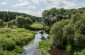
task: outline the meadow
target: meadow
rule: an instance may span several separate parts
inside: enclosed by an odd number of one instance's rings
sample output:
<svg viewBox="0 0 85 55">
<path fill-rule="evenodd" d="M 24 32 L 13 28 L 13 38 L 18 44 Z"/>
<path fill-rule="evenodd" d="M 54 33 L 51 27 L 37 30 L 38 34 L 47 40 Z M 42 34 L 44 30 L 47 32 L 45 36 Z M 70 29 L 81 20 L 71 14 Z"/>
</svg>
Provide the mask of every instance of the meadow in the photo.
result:
<svg viewBox="0 0 85 55">
<path fill-rule="evenodd" d="M 19 55 L 23 50 L 23 46 L 29 43 L 30 43 L 30 41 L 34 38 L 34 34 L 35 34 L 33 31 L 27 30 L 23 28 L 17 28 L 13 29 L 9 28 L 0 28 L 0 55 Z"/>
</svg>

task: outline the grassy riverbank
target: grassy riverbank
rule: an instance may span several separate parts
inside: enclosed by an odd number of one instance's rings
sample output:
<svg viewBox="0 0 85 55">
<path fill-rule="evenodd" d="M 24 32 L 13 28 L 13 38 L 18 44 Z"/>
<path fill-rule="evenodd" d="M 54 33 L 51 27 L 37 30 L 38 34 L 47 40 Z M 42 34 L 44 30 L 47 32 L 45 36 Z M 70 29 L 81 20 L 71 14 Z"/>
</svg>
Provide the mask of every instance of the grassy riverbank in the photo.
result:
<svg viewBox="0 0 85 55">
<path fill-rule="evenodd" d="M 29 30 L 27 30 L 23 28 L 17 28 L 13 29 L 9 28 L 0 28 L 0 55 L 19 55 L 23 50 L 23 46 L 29 43 L 34 37 L 34 35 L 35 33 Z"/>
<path fill-rule="evenodd" d="M 38 47 L 42 54 L 45 55 L 49 55 L 49 51 L 51 48 L 50 49 L 51 45 L 51 39 L 49 38 L 41 41 L 40 42 Z"/>
</svg>

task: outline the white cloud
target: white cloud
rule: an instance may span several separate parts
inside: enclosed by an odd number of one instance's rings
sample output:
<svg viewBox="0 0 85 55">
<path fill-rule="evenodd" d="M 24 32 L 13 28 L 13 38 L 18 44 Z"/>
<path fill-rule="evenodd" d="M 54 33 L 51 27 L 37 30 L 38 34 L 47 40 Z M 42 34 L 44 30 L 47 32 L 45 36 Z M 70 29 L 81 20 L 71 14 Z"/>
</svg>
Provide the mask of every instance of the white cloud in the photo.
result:
<svg viewBox="0 0 85 55">
<path fill-rule="evenodd" d="M 50 3 L 54 3 L 54 2 L 58 3 L 62 1 L 63 0 L 31 0 L 32 2 L 36 4 L 40 4 L 42 2 L 47 4 Z"/>
<path fill-rule="evenodd" d="M 35 12 L 37 11 L 33 12 L 35 11 L 26 10 L 24 11 L 20 10 L 19 12 L 23 13 L 21 12 L 25 13 L 30 14 L 34 16 L 40 16 L 41 18 L 42 14 L 42 11 Z"/>
<path fill-rule="evenodd" d="M 77 6 L 74 2 L 66 1 L 62 1 L 64 6 L 62 7 L 68 9 L 73 8 L 77 8 Z"/>
<path fill-rule="evenodd" d="M 64 0 L 47 0 L 47 4 L 46 2 L 47 5 L 45 9 L 48 9 L 56 7 L 56 8 L 60 8 L 59 4 Z"/>
<path fill-rule="evenodd" d="M 48 3 L 59 3 L 64 0 L 47 0 Z"/>
<path fill-rule="evenodd" d="M 23 7 L 27 6 L 31 4 L 32 3 L 28 2 L 28 0 L 19 0 L 19 3 L 12 6 L 19 7 Z"/>
<path fill-rule="evenodd" d="M 33 6 L 31 5 L 27 8 L 30 9 L 36 9 L 36 6 Z"/>
<path fill-rule="evenodd" d="M 55 8 L 53 7 L 58 8 L 64 8 L 68 9 L 73 8 L 77 8 L 77 6 L 73 1 L 61 0 L 48 0 L 48 3 L 45 9 Z M 61 4 L 62 4 L 62 5 L 61 6 Z"/>
<path fill-rule="evenodd" d="M 38 4 L 40 3 L 40 0 L 31 0 L 33 3 Z"/>
<path fill-rule="evenodd" d="M 7 9 L 0 9 L 0 11 L 10 11 Z"/>
<path fill-rule="evenodd" d="M 1 5 L 6 5 L 7 3 L 6 2 L 2 2 Z"/>
<path fill-rule="evenodd" d="M 42 16 L 42 11 L 39 11 L 35 13 L 35 15 L 40 16 Z"/>
<path fill-rule="evenodd" d="M 32 12 L 28 10 L 22 11 L 24 10 L 19 10 L 19 12 L 23 13 L 27 13 L 28 14 Z"/>
<path fill-rule="evenodd" d="M 13 6 L 19 7 L 23 7 L 29 5 L 27 4 L 31 4 L 27 2 L 22 2 L 24 3 L 17 4 Z"/>
</svg>

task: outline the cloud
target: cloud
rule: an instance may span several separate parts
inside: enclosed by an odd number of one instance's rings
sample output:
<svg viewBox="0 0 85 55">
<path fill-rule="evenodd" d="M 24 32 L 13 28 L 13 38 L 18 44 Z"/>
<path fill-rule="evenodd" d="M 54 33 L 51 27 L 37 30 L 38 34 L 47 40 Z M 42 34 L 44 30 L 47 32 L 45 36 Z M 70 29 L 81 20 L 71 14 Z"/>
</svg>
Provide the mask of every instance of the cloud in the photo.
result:
<svg viewBox="0 0 85 55">
<path fill-rule="evenodd" d="M 31 0 L 33 3 L 38 4 L 40 3 L 40 0 Z"/>
<path fill-rule="evenodd" d="M 61 2 L 62 1 L 64 0 L 48 0 L 46 1 L 50 4 L 51 4 L 55 3 L 53 4 L 57 3 L 57 4 Z"/>
<path fill-rule="evenodd" d="M 63 0 L 32 0 L 30 1 L 36 4 L 44 3 L 48 4 L 49 3 L 54 3 L 54 2 L 58 3 Z"/>
<path fill-rule="evenodd" d="M 77 6 L 74 2 L 68 1 L 62 1 L 63 5 L 64 6 L 60 6 L 67 9 L 76 8 L 77 8 Z"/>
<path fill-rule="evenodd" d="M 31 3 L 26 2 L 22 2 L 24 3 L 17 4 L 13 6 L 20 7 L 24 7 L 28 5 L 29 4 Z"/>
<path fill-rule="evenodd" d="M 18 12 L 30 14 L 34 16 L 38 16 L 41 17 L 42 15 L 42 11 L 36 11 L 24 10 L 26 11 L 21 10 L 19 11 Z"/>
<path fill-rule="evenodd" d="M 41 16 L 43 11 L 47 9 L 50 9 L 55 7 L 56 8 L 64 8 L 69 9 L 73 8 L 84 7 L 85 3 L 84 4 L 85 0 L 80 1 L 82 0 L 12 0 L 14 1 L 6 0 L 0 0 L 0 10 L 7 10 L 12 11 L 21 12 L 34 15 L 39 16 Z"/>
<path fill-rule="evenodd" d="M 74 8 L 76 6 L 74 2 L 73 1 L 61 0 L 29 0 L 29 3 L 28 0 L 19 0 L 19 3 L 15 5 L 17 6 L 15 7 L 25 7 L 26 6 L 28 8 L 20 11 L 18 12 L 24 12 L 25 13 L 34 15 L 38 16 L 42 16 L 42 12 L 46 9 L 55 8 L 53 7 L 59 8 L 63 8 L 61 7 L 69 9 L 70 8 Z M 46 5 L 46 6 L 39 8 L 41 7 L 37 8 L 37 6 L 35 4 L 42 6 L 40 5 L 42 4 Z M 36 12 L 37 12 L 37 13 L 36 14 Z"/>
<path fill-rule="evenodd" d="M 27 1 L 29 0 L 18 0 L 20 1 L 16 4 L 12 6 L 17 7 L 25 7 L 31 4 L 31 3 Z"/>
<path fill-rule="evenodd" d="M 41 2 L 44 3 L 47 1 L 45 0 L 31 0 L 31 2 L 33 2 L 35 4 L 41 4 Z"/>
<path fill-rule="evenodd" d="M 27 8 L 30 9 L 36 9 L 36 6 L 33 6 L 31 5 Z"/>
<path fill-rule="evenodd" d="M 10 11 L 7 9 L 0 9 L 0 11 Z"/>
<path fill-rule="evenodd" d="M 18 12 L 30 14 L 28 13 L 31 13 L 31 11 L 27 10 L 23 11 L 25 10 L 19 10 Z"/>
<path fill-rule="evenodd" d="M 2 2 L 1 5 L 6 5 L 7 3 L 6 2 Z"/>
<path fill-rule="evenodd" d="M 73 1 L 67 0 L 48 0 L 48 3 L 45 9 L 55 8 L 53 7 L 58 8 L 67 8 L 65 9 L 77 8 L 77 6 Z"/>
</svg>

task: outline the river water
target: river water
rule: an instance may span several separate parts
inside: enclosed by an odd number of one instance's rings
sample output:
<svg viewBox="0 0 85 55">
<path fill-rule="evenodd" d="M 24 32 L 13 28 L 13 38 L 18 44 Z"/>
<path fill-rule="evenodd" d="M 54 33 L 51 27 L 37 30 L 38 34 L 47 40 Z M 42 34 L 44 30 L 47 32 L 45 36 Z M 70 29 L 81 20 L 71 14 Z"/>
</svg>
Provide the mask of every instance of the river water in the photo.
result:
<svg viewBox="0 0 85 55">
<path fill-rule="evenodd" d="M 40 30 L 35 36 L 34 42 L 30 44 L 28 44 L 28 45 L 23 47 L 24 49 L 23 53 L 20 54 L 22 55 L 42 55 L 40 51 L 37 49 L 38 45 L 41 40 L 42 36 L 40 33 Z M 45 33 L 43 34 L 44 38 L 47 38 L 48 34 Z"/>
<path fill-rule="evenodd" d="M 45 38 L 49 37 L 47 36 L 49 35 L 45 33 L 42 35 L 40 34 L 40 30 L 37 34 L 35 34 L 34 42 L 31 43 L 26 46 L 22 47 L 24 48 L 23 54 L 22 52 L 21 55 L 42 55 L 40 51 L 37 49 L 40 41 L 41 41 L 42 36 Z M 51 50 L 50 55 L 74 55 L 69 53 L 68 53 L 64 50 L 62 50 L 58 48 L 55 48 Z"/>
</svg>

